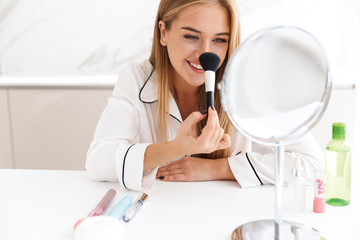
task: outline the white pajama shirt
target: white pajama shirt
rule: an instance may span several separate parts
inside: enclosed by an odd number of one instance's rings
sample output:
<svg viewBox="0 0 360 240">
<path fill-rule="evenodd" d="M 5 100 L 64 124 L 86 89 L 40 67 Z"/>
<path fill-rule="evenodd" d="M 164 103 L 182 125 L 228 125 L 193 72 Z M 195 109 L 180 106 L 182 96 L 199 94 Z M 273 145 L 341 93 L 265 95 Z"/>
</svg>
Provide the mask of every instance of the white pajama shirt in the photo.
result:
<svg viewBox="0 0 360 240">
<path fill-rule="evenodd" d="M 147 147 L 156 142 L 157 96 L 157 77 L 151 63 L 147 61 L 141 64 L 132 63 L 122 68 L 119 73 L 119 77 L 112 94 L 100 118 L 87 154 L 86 169 L 92 180 L 99 181 L 117 181 L 125 188 L 145 192 L 150 190 L 155 181 L 158 167 L 144 172 L 143 167 L 144 155 Z M 235 130 L 231 135 L 231 155 L 228 159 L 230 168 L 240 187 L 248 187 L 275 183 L 275 155 L 274 148 L 253 143 Z M 286 183 L 290 179 L 295 155 L 300 158 L 304 169 L 303 176 L 309 183 L 313 180 L 314 170 L 323 168 L 324 158 L 323 153 L 312 136 L 308 134 L 295 143 L 285 146 L 284 171 L 284 179 Z M 174 99 L 170 93 L 169 104 L 170 121 L 169 126 L 169 141 L 175 138 L 180 125 L 183 120 Z"/>
</svg>

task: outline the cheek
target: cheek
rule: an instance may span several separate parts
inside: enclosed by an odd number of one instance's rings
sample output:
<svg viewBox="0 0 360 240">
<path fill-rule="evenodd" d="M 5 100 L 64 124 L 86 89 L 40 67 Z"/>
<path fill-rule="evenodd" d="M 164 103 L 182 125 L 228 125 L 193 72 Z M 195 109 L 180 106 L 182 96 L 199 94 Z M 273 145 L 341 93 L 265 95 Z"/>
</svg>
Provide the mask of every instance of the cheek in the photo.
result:
<svg viewBox="0 0 360 240">
<path fill-rule="evenodd" d="M 173 42 L 167 45 L 169 58 L 172 58 L 173 61 L 182 61 L 182 60 L 187 58 L 196 51 L 199 47 L 198 48 L 198 44 L 190 43 L 179 41 L 175 42 Z"/>
<path fill-rule="evenodd" d="M 221 66 L 226 56 L 228 48 L 227 45 L 226 46 L 218 47 L 214 48 L 213 52 L 219 56 L 220 60 L 219 68 Z"/>
</svg>

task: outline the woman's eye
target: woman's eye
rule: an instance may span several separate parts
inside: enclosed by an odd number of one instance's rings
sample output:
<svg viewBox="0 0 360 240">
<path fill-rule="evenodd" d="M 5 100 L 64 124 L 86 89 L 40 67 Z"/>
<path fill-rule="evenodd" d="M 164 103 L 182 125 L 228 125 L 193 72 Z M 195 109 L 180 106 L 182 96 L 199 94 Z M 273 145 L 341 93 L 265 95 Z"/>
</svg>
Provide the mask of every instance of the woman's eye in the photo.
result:
<svg viewBox="0 0 360 240">
<path fill-rule="evenodd" d="M 218 38 L 214 40 L 216 43 L 226 43 L 229 41 L 227 39 L 223 38 Z"/>
<path fill-rule="evenodd" d="M 184 38 L 190 40 L 196 40 L 199 38 L 197 36 L 193 35 L 185 35 Z"/>
</svg>

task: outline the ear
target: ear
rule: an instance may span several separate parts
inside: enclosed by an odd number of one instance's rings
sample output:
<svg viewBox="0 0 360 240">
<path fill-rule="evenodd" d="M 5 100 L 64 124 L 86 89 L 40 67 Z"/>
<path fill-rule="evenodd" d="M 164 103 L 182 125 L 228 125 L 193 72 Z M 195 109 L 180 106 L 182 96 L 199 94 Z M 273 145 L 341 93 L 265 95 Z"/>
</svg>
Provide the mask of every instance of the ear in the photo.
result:
<svg viewBox="0 0 360 240">
<path fill-rule="evenodd" d="M 160 33 L 160 44 L 163 46 L 167 46 L 167 34 L 165 26 L 165 22 L 162 20 L 160 20 L 158 24 Z"/>
</svg>

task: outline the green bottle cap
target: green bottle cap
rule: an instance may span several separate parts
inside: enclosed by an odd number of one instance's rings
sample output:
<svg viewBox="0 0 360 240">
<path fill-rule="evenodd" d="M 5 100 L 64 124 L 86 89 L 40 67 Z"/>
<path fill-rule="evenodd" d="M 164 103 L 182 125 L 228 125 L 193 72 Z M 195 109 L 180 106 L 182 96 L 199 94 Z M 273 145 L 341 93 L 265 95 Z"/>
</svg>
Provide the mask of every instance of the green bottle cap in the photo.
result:
<svg viewBox="0 0 360 240">
<path fill-rule="evenodd" d="M 332 139 L 337 140 L 345 140 L 346 132 L 346 124 L 344 123 L 339 122 L 337 123 L 333 123 L 332 134 Z"/>
</svg>

